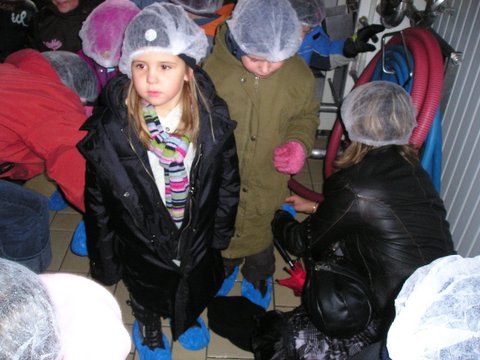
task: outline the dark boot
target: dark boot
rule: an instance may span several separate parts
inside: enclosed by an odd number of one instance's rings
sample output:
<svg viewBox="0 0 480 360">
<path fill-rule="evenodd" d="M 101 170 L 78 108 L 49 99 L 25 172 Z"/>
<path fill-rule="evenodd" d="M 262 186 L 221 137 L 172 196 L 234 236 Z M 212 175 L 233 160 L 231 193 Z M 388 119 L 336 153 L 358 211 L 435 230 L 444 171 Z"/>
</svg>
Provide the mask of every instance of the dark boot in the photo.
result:
<svg viewBox="0 0 480 360">
<path fill-rule="evenodd" d="M 142 339 L 143 345 L 147 346 L 151 349 L 160 348 L 165 348 L 161 327 L 161 323 L 160 316 L 150 311 L 140 304 L 130 295 L 130 300 L 126 302 L 132 309 L 133 316 L 137 319 L 138 323 L 139 333 Z"/>
</svg>

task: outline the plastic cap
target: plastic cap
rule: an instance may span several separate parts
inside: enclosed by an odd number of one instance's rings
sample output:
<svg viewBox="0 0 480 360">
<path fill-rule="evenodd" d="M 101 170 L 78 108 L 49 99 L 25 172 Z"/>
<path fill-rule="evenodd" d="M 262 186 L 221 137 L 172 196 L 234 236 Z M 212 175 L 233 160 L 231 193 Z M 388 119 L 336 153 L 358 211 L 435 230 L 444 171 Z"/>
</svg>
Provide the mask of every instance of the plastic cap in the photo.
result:
<svg viewBox="0 0 480 360">
<path fill-rule="evenodd" d="M 120 58 L 123 37 L 126 27 L 136 14 L 140 13 L 140 9 L 130 0 L 107 0 L 95 8 L 86 19 L 83 23 L 79 35 L 82 41 L 82 48 L 84 53 L 98 64 L 107 68 L 117 66 Z"/>
<path fill-rule="evenodd" d="M 406 281 L 395 301 L 396 316 L 388 332 L 387 341 L 387 347 L 390 358 L 394 360 L 427 359 L 447 360 L 454 359 L 480 359 L 480 308 L 479 304 L 480 288 L 480 256 L 472 258 L 464 258 L 458 255 L 452 255 L 435 260 L 430 264 L 417 269 Z"/>
<path fill-rule="evenodd" d="M 277 62 L 282 61 L 296 54 L 302 42 L 301 35 L 302 26 L 294 10 L 288 0 L 240 0 L 233 11 L 231 19 L 227 21 L 231 34 L 240 48 L 245 54 L 257 56 L 271 62 Z"/>
<path fill-rule="evenodd" d="M 56 71 L 63 83 L 77 94 L 83 103 L 92 103 L 98 98 L 98 91 L 96 77 L 89 65 L 84 60 L 74 53 L 66 51 L 48 51 L 46 52 L 42 52 L 42 54 Z"/>
<path fill-rule="evenodd" d="M 361 143 L 374 146 L 381 146 L 395 144 L 400 145 L 407 144 L 414 128 L 416 124 L 416 111 L 412 102 L 410 95 L 400 86 L 391 82 L 381 81 L 373 81 L 355 88 L 351 92 L 345 99 L 341 107 L 341 116 L 346 129 L 351 140 Z"/>
<path fill-rule="evenodd" d="M 326 15 L 325 4 L 324 6 L 323 0 L 289 0 L 292 6 L 296 12 L 300 21 L 303 25 L 311 27 L 320 26 Z"/>
<path fill-rule="evenodd" d="M 119 70 L 131 79 L 131 64 L 135 56 L 148 51 L 153 51 L 175 55 L 185 55 L 199 64 L 203 58 L 207 55 L 208 41 L 204 31 L 190 19 L 183 8 L 177 5 L 166 3 L 155 3 L 146 7 L 138 14 L 134 18 L 127 27 L 124 38 L 121 57 L 119 63 Z"/>
<path fill-rule="evenodd" d="M 12 261 L 0 258 L 0 327 L 1 331 L 0 342 L 0 358 L 12 360 L 40 359 L 47 360 L 56 360 L 60 353 L 60 342 L 53 304 L 46 289 L 37 274 L 23 266 Z"/>
<path fill-rule="evenodd" d="M 182 6 L 185 10 L 195 14 L 208 14 L 215 13 L 223 4 L 223 0 L 171 0 L 171 2 Z"/>
</svg>

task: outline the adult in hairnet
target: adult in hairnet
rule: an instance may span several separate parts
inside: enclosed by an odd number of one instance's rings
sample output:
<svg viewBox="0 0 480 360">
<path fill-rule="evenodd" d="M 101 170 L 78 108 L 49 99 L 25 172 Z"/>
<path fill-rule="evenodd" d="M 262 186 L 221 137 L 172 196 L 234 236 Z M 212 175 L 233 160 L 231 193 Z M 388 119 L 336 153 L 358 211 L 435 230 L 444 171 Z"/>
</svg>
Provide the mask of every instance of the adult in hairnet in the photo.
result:
<svg viewBox="0 0 480 360">
<path fill-rule="evenodd" d="M 96 100 L 98 94 L 94 74 L 88 66 L 77 54 L 61 51 L 41 53 L 31 49 L 25 49 L 11 54 L 0 66 L 0 164 L 9 164 L 9 170 L 2 173 L 0 177 L 15 180 L 28 180 L 40 174 L 44 173 L 57 184 L 69 202 L 80 211 L 84 211 L 83 196 L 85 169 L 85 161 L 76 148 L 76 144 L 86 134 L 78 129 L 86 119 L 85 107 Z"/>
<path fill-rule="evenodd" d="M 89 279 L 77 275 L 62 273 L 38 275 L 21 265 L 12 261 L 0 258 L 0 326 L 2 333 L 0 340 L 0 358 L 11 360 L 55 360 L 59 359 L 70 360 L 82 359 L 103 360 L 124 360 L 130 352 L 130 339 L 127 331 L 123 325 L 120 308 L 113 295 L 100 285 Z"/>
<path fill-rule="evenodd" d="M 289 0 L 292 6 L 296 12 L 302 25 L 302 31 L 303 41 L 298 53 L 313 70 L 330 70 L 348 63 L 354 59 L 358 54 L 376 50 L 375 46 L 368 42 L 377 35 L 376 34 L 385 30 L 384 25 L 369 25 L 358 30 L 355 34 L 350 37 L 342 39 L 332 40 L 322 25 L 326 15 L 326 10 L 323 0 Z"/>
<path fill-rule="evenodd" d="M 223 252 L 226 273 L 228 277 L 220 294 L 227 294 L 233 285 L 241 265 L 244 278 L 242 285 L 242 295 L 266 309 L 271 300 L 272 278 L 275 267 L 270 221 L 288 193 L 287 183 L 290 176 L 299 172 L 312 148 L 318 123 L 319 102 L 315 99 L 313 74 L 304 61 L 295 55 L 301 43 L 301 25 L 288 0 L 242 0 L 236 5 L 231 18 L 219 28 L 212 53 L 204 63 L 204 68 L 211 77 L 220 96 L 227 102 L 231 116 L 238 122 L 235 134 L 239 154 L 242 188 L 238 213 L 235 227 L 236 231 L 229 246 Z"/>
<path fill-rule="evenodd" d="M 258 359 L 267 359 L 273 353 L 279 358 L 344 359 L 356 354 L 372 343 L 385 338 L 387 330 L 394 318 L 394 301 L 404 282 L 416 269 L 440 257 L 455 254 L 444 206 L 429 177 L 420 165 L 415 150 L 407 143 L 415 124 L 415 110 L 409 94 L 400 86 L 390 82 L 374 81 L 355 88 L 345 99 L 341 108 L 341 115 L 351 143 L 335 162 L 337 171 L 325 181 L 324 190 L 325 201 L 319 204 L 294 196 L 285 199 L 298 211 L 311 214 L 303 222 L 299 222 L 286 211 L 278 210 L 272 222 L 273 234 L 288 252 L 303 258 L 307 269 L 307 277 L 313 263 L 337 256 L 353 271 L 366 279 L 366 284 L 373 294 L 374 314 L 364 327 L 356 329 L 353 334 L 333 336 L 322 331 L 314 320 L 315 313 L 302 296 L 302 306 L 287 314 L 271 313 L 264 318 L 254 341 L 254 348 Z M 284 328 L 279 329 L 274 326 L 276 322 L 285 323 Z"/>
</svg>

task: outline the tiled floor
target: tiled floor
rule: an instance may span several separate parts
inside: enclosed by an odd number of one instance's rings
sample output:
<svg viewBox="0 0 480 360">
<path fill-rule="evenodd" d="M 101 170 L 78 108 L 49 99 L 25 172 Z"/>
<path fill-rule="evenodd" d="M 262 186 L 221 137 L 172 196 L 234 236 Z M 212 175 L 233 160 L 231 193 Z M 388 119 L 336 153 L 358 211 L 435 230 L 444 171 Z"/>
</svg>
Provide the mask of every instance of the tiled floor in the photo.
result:
<svg viewBox="0 0 480 360">
<path fill-rule="evenodd" d="M 68 272 L 88 276 L 88 262 L 87 258 L 76 256 L 70 251 L 69 246 L 73 231 L 81 219 L 81 214 L 71 208 L 50 213 L 50 224 L 53 259 L 48 269 L 49 272 Z M 253 359 L 253 355 L 236 347 L 226 339 L 220 337 L 211 331 L 211 340 L 208 348 L 198 351 L 188 351 L 184 349 L 177 343 L 173 344 L 172 360 L 239 359 Z M 322 161 L 310 159 L 304 169 L 296 178 L 300 183 L 317 191 L 321 191 L 322 181 Z M 299 304 L 299 298 L 294 296 L 292 290 L 275 284 L 273 291 L 273 300 L 269 308 L 287 311 Z M 123 322 L 131 333 L 131 327 L 134 319 L 126 302 L 128 295 L 124 283 L 120 283 L 107 289 L 114 294 L 122 309 Z M 55 185 L 43 176 L 39 176 L 27 182 L 25 186 L 41 193 L 48 197 L 55 191 Z M 283 269 L 286 262 L 276 253 L 277 263 L 274 279 L 280 279 L 289 276 Z M 240 295 L 240 283 L 241 279 L 237 279 L 237 282 L 230 295 Z M 139 358 L 132 343 L 132 348 L 128 360 L 138 360 Z M 170 338 L 170 329 L 166 326 L 165 333 Z M 205 321 L 207 314 L 202 314 Z"/>
</svg>

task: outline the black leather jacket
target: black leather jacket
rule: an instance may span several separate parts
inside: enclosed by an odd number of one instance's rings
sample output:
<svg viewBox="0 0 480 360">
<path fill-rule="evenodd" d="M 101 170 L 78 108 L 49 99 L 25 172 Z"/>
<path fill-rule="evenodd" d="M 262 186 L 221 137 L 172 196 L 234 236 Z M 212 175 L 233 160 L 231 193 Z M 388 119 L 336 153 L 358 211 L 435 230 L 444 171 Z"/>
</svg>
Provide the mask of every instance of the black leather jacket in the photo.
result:
<svg viewBox="0 0 480 360">
<path fill-rule="evenodd" d="M 326 180 L 324 187 L 325 200 L 316 212 L 300 224 L 284 211 L 278 211 L 272 224 L 274 235 L 290 252 L 296 255 L 305 255 L 309 246 L 313 260 L 321 260 L 335 243 L 340 242 L 341 248 L 345 255 L 369 280 L 387 325 L 393 319 L 394 309 L 394 300 L 406 279 L 419 267 L 425 265 L 438 258 L 455 253 L 443 203 L 433 186 L 427 173 L 418 165 L 412 164 L 400 155 L 396 146 L 386 146 L 370 152 L 360 163 L 336 173 Z"/>
<path fill-rule="evenodd" d="M 154 180 L 148 158 L 147 151 L 136 136 L 129 133 L 125 103 L 125 92 L 129 80 L 124 76 L 115 77 L 106 87 L 106 108 L 97 110 L 82 127 L 89 133 L 77 146 L 87 160 L 85 200 L 86 206 L 85 220 L 87 236 L 87 243 L 92 277 L 108 285 L 123 279 L 129 291 L 142 306 L 158 314 L 172 319 L 172 331 L 175 339 L 185 330 L 192 325 L 222 284 L 224 273 L 220 250 L 227 247 L 232 236 L 239 195 L 239 182 L 238 161 L 233 133 L 235 123 L 230 119 L 226 105 L 222 99 L 215 95 L 214 89 L 207 75 L 200 69 L 195 69 L 195 75 L 198 85 L 210 104 L 210 113 L 202 106 L 200 113 L 200 132 L 196 144 L 196 153 L 190 174 L 190 188 L 182 227 L 178 230 L 164 205 Z M 181 265 L 177 266 L 172 259 L 180 259 Z"/>
</svg>

